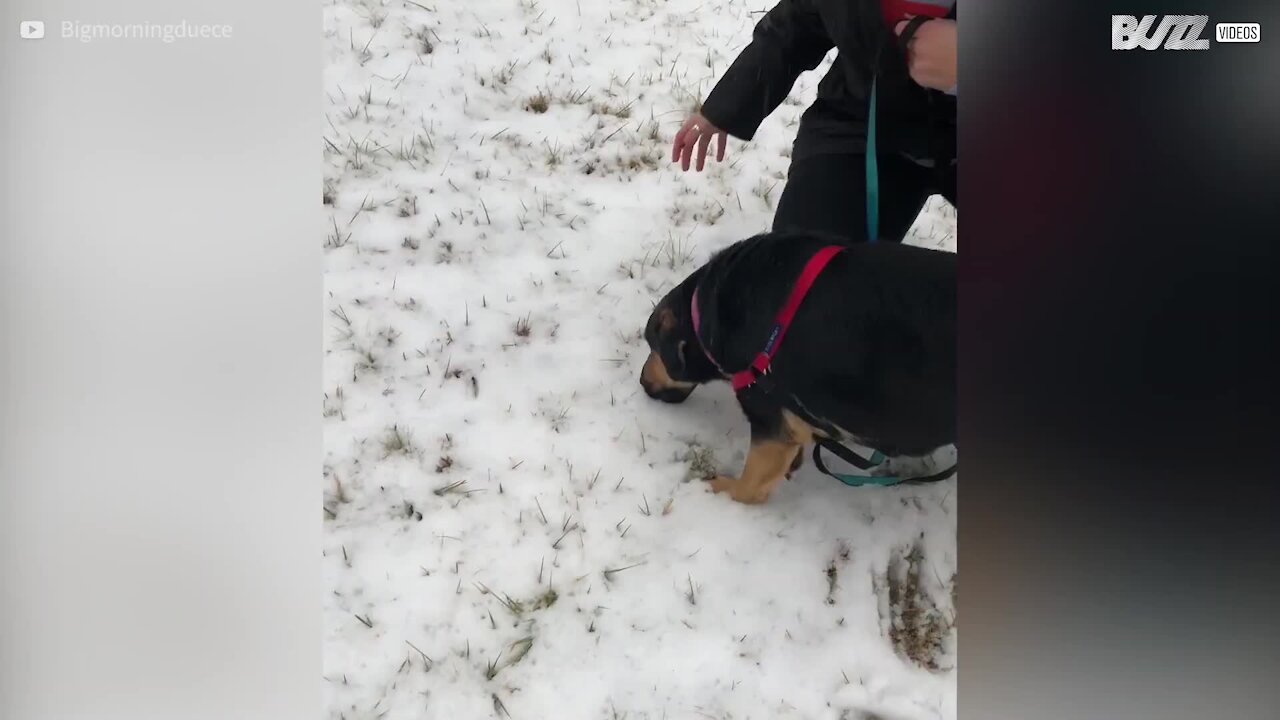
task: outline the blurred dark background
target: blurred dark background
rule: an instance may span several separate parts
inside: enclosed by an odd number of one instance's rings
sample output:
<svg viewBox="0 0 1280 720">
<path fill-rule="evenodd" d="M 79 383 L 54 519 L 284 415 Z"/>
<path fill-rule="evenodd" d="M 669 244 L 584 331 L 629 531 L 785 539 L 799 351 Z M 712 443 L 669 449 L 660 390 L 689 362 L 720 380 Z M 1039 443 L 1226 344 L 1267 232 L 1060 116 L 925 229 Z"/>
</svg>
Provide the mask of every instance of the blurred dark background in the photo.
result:
<svg viewBox="0 0 1280 720">
<path fill-rule="evenodd" d="M 961 438 L 966 469 L 961 504 L 962 639 L 959 707 L 961 718 L 1274 718 L 1280 699 L 1273 677 L 1280 664 L 1278 504 L 1280 465 L 1276 450 L 1280 241 L 1280 42 L 1280 11 L 1274 3 L 1033 3 L 1000 0 L 966 5 L 961 16 L 961 196 L 964 201 L 961 301 Z M 1208 39 L 1218 22 L 1260 22 L 1260 44 L 1218 44 L 1205 51 L 1115 51 L 1110 48 L 1111 14 L 1209 14 Z"/>
</svg>

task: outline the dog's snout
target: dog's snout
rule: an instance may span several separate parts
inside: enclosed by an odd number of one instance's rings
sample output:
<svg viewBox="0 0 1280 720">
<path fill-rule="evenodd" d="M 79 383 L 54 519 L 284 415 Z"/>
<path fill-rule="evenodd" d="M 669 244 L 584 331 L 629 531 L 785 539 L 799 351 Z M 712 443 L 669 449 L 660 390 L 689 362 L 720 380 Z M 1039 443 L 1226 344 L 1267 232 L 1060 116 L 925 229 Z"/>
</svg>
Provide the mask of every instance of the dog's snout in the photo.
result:
<svg viewBox="0 0 1280 720">
<path fill-rule="evenodd" d="M 640 376 L 640 383 L 646 394 L 651 398 L 668 403 L 681 403 L 692 393 L 695 385 L 673 381 L 670 377 L 656 354 L 651 354 Z"/>
<path fill-rule="evenodd" d="M 678 387 L 658 387 L 641 378 L 640 384 L 648 397 L 670 404 L 678 404 L 683 402 L 692 394 L 692 388 Z"/>
</svg>

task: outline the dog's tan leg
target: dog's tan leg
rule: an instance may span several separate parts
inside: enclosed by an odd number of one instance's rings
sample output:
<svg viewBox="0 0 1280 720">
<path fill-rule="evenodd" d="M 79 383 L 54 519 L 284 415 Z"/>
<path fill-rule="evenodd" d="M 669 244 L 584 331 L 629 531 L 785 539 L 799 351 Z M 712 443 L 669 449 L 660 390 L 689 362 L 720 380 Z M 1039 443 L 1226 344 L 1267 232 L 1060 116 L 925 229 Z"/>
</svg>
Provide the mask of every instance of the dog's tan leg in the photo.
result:
<svg viewBox="0 0 1280 720">
<path fill-rule="evenodd" d="M 739 478 L 720 476 L 712 481 L 711 486 L 715 492 L 725 492 L 736 501 L 749 504 L 757 504 L 766 502 L 774 488 L 785 479 L 795 459 L 804 446 L 785 440 L 771 439 L 752 442 L 742 474 Z"/>
<path fill-rule="evenodd" d="M 781 437 L 753 438 L 743 471 L 740 477 L 719 476 L 710 483 L 714 492 L 727 492 L 735 501 L 751 504 L 765 503 L 779 483 L 790 476 L 801 464 L 805 446 L 813 441 L 814 433 L 813 428 L 789 411 L 783 411 Z"/>
<path fill-rule="evenodd" d="M 805 446 L 801 445 L 798 449 L 794 458 L 786 474 L 786 479 L 790 480 L 792 476 L 803 464 Z"/>
<path fill-rule="evenodd" d="M 790 479 L 791 475 L 800 468 L 803 463 L 804 450 L 809 445 L 813 443 L 816 432 L 814 428 L 790 411 L 784 409 L 783 414 L 784 424 L 792 440 L 800 445 L 797 451 L 791 465 L 786 474 L 786 478 Z"/>
</svg>

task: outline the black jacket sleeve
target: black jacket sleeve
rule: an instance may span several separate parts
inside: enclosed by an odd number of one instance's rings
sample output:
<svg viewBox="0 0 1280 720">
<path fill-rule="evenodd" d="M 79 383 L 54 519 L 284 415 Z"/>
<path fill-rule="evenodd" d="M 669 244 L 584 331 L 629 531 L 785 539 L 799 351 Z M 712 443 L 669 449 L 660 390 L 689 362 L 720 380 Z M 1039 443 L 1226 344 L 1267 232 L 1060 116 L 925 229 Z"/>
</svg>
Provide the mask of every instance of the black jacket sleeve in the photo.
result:
<svg viewBox="0 0 1280 720">
<path fill-rule="evenodd" d="M 816 68 L 834 44 L 824 28 L 815 0 L 781 0 L 755 27 L 752 41 L 739 55 L 705 100 L 701 112 L 710 122 L 735 137 L 745 140 L 751 139 L 761 123 L 787 97 L 801 72 Z"/>
</svg>

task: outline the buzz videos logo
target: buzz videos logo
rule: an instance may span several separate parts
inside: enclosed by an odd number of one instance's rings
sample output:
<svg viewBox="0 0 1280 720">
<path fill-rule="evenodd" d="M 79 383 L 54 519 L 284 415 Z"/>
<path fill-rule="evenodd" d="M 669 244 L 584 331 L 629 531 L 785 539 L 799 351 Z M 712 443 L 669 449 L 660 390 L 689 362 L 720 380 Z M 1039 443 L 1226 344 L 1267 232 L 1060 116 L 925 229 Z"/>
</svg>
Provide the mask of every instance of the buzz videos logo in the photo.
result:
<svg viewBox="0 0 1280 720">
<path fill-rule="evenodd" d="M 1209 21 L 1209 15 L 1145 15 L 1140 18 L 1132 15 L 1112 15 L 1112 39 L 1111 46 L 1113 50 L 1158 50 L 1207 50 L 1211 48 L 1211 40 L 1203 35 Z M 1256 23 L 1219 23 L 1215 26 L 1214 39 L 1219 43 L 1260 43 L 1260 25 Z"/>
</svg>

